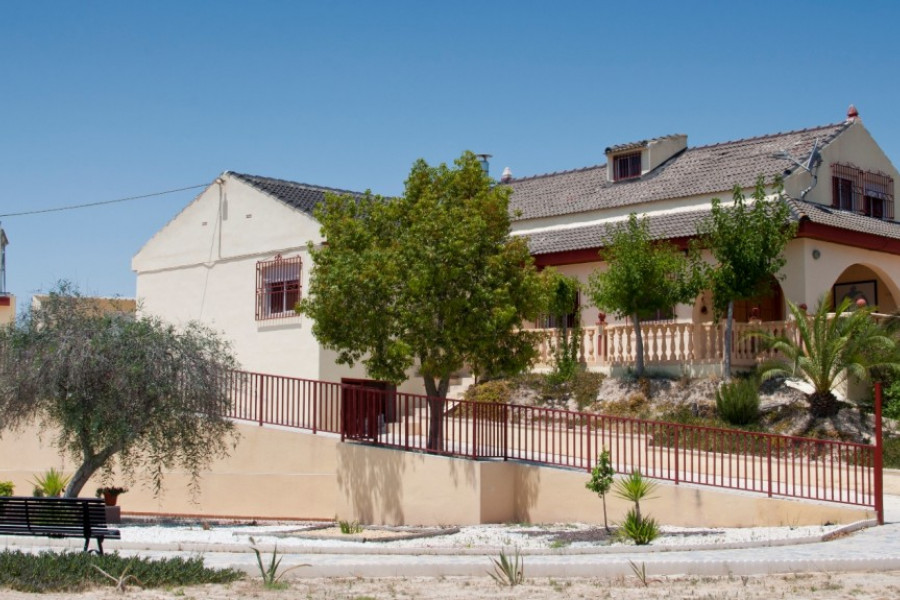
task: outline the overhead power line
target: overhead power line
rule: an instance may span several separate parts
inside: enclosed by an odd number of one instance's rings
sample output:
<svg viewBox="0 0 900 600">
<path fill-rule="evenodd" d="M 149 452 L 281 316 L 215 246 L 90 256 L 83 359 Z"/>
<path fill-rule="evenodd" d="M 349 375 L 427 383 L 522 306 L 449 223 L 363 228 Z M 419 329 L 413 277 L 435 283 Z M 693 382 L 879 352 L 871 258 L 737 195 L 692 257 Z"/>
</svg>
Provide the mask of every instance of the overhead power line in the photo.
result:
<svg viewBox="0 0 900 600">
<path fill-rule="evenodd" d="M 99 206 L 142 199 L 169 194 L 182 191 L 207 187 L 209 183 L 205 183 L 200 185 L 196 185 L 174 189 L 141 195 L 122 198 L 111 200 L 88 203 L 36 210 L 12 213 L 0 214 L 0 218 L 7 217 L 21 216 L 63 211 Z"/>
</svg>

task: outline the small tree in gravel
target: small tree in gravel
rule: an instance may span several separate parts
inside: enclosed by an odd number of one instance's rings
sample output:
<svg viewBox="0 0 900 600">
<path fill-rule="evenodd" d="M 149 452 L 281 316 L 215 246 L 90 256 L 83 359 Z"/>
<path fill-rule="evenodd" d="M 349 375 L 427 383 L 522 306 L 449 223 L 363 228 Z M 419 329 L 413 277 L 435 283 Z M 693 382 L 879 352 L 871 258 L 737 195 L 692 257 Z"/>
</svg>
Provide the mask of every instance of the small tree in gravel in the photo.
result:
<svg viewBox="0 0 900 600">
<path fill-rule="evenodd" d="M 613 483 L 615 471 L 611 463 L 610 454 L 608 450 L 604 449 L 599 456 L 597 463 L 593 468 L 591 474 L 591 479 L 585 485 L 586 488 L 599 495 L 602 501 L 603 507 L 604 529 L 610 533 L 607 517 L 607 509 L 605 496 L 609 491 Z"/>
</svg>

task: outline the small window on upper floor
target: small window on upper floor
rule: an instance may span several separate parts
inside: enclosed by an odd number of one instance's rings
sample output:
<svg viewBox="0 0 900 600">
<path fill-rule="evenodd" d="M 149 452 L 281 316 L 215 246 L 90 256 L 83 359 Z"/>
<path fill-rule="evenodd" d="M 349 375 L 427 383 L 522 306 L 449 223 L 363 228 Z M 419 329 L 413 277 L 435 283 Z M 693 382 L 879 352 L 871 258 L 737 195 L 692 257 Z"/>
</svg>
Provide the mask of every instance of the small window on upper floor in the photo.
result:
<svg viewBox="0 0 900 600">
<path fill-rule="evenodd" d="M 894 216 L 893 187 L 893 179 L 885 174 L 866 171 L 851 165 L 834 163 L 832 167 L 832 208 L 855 212 L 875 218 L 893 220 Z"/>
<path fill-rule="evenodd" d="M 296 316 L 295 308 L 301 297 L 301 272 L 302 262 L 299 256 L 285 259 L 279 255 L 274 260 L 257 262 L 256 320 L 276 319 Z"/>
<path fill-rule="evenodd" d="M 614 165 L 614 181 L 618 181 L 628 179 L 639 177 L 641 174 L 641 152 L 634 152 L 613 157 Z"/>
</svg>

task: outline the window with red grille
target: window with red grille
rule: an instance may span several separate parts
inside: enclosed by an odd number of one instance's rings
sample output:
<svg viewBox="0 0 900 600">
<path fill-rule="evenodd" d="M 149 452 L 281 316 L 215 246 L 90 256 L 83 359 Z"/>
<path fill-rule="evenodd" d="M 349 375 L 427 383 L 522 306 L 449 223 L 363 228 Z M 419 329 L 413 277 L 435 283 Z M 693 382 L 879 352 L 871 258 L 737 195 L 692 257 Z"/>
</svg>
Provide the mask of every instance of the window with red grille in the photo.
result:
<svg viewBox="0 0 900 600">
<path fill-rule="evenodd" d="M 280 255 L 270 261 L 261 261 L 257 263 L 256 320 L 276 319 L 296 316 L 295 308 L 301 297 L 301 276 L 302 264 L 300 256 L 283 259 Z"/>
<path fill-rule="evenodd" d="M 616 181 L 638 177 L 641 175 L 641 152 L 636 152 L 625 154 L 614 157 L 614 180 Z"/>
<path fill-rule="evenodd" d="M 852 165 L 835 163 L 832 167 L 832 207 L 839 209 L 860 213 L 874 218 L 894 220 L 893 186 L 893 179 L 885 174 L 866 171 Z"/>
</svg>

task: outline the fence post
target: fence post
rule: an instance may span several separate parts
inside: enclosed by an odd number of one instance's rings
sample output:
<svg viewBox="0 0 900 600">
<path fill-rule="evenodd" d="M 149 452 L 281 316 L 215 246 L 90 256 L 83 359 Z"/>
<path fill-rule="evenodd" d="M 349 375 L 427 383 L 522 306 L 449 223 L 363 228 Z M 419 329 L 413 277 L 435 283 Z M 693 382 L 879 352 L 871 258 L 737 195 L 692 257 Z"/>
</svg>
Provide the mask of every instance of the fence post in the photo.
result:
<svg viewBox="0 0 900 600">
<path fill-rule="evenodd" d="M 257 373 L 256 377 L 258 396 L 258 404 L 257 408 L 258 414 L 258 422 L 259 426 L 263 426 L 263 390 L 262 375 Z"/>
<path fill-rule="evenodd" d="M 312 430 L 315 435 L 318 429 L 318 418 L 319 390 L 322 385 L 322 382 L 314 382 L 312 386 L 313 397 L 312 400 Z M 301 389 L 307 390 L 309 388 L 304 385 Z"/>
<path fill-rule="evenodd" d="M 477 459 L 479 454 L 478 449 L 477 428 L 479 403 L 473 401 L 471 405 L 472 409 L 471 455 L 473 459 Z"/>
<path fill-rule="evenodd" d="M 677 486 L 679 483 L 680 474 L 679 445 L 679 436 L 680 428 L 676 426 L 674 429 L 674 438 L 675 460 L 675 475 L 674 482 Z"/>
<path fill-rule="evenodd" d="M 883 442 L 882 419 L 882 387 L 881 382 L 875 382 L 875 438 L 874 461 L 874 481 L 875 509 L 879 526 L 884 524 L 883 474 Z"/>
<path fill-rule="evenodd" d="M 768 482 L 767 487 L 767 495 L 771 498 L 773 494 L 772 467 L 772 438 L 767 436 L 767 478 Z"/>
<path fill-rule="evenodd" d="M 507 462 L 509 453 L 508 448 L 509 410 L 508 404 L 502 404 L 502 428 L 503 460 Z"/>
<path fill-rule="evenodd" d="M 592 463 L 593 457 L 592 450 L 591 421 L 591 417 L 589 414 L 586 418 L 587 428 L 586 426 L 587 446 L 587 457 L 586 455 L 587 470 L 589 473 L 592 472 Z"/>
</svg>

